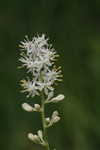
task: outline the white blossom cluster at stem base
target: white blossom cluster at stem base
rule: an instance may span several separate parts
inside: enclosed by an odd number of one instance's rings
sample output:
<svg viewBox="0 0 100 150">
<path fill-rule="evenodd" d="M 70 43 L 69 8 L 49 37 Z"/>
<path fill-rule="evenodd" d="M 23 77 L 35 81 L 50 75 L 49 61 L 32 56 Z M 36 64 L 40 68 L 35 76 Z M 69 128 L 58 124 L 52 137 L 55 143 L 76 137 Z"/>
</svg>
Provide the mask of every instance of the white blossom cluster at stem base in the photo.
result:
<svg viewBox="0 0 100 150">
<path fill-rule="evenodd" d="M 54 91 L 54 85 L 56 81 L 61 81 L 61 76 L 62 78 L 61 71 L 61 67 L 58 67 L 58 69 L 55 65 L 55 61 L 58 56 L 56 52 L 50 43 L 49 45 L 48 43 L 48 39 L 46 39 L 44 34 L 40 35 L 42 36 L 37 35 L 37 36 L 32 38 L 30 41 L 26 35 L 26 39 L 22 42 L 21 43 L 20 48 L 21 46 L 21 52 L 20 54 L 21 56 L 19 60 L 22 64 L 21 67 L 26 67 L 27 71 L 27 73 L 30 73 L 31 75 L 31 79 L 29 76 L 25 79 L 21 80 L 21 85 L 23 88 L 22 92 L 26 92 L 27 93 L 27 97 L 32 96 L 30 97 L 34 97 L 36 95 L 40 95 L 41 91 L 44 91 L 45 95 L 48 95 L 49 93 Z"/>
</svg>

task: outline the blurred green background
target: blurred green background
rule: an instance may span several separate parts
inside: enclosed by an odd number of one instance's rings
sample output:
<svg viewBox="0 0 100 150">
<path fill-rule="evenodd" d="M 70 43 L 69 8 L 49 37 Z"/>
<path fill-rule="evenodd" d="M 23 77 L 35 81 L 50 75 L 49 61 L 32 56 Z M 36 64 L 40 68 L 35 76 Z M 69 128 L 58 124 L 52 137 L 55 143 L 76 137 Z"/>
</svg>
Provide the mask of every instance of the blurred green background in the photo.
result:
<svg viewBox="0 0 100 150">
<path fill-rule="evenodd" d="M 21 104 L 27 101 L 31 102 L 32 100 L 25 99 L 25 96 L 19 93 L 19 88 L 18 84 L 19 80 L 24 77 L 24 71 L 17 70 L 19 55 L 19 50 L 18 46 L 20 41 L 23 40 L 25 35 L 33 36 L 37 33 L 45 33 L 50 39 L 54 47 L 58 52 L 61 56 L 59 59 L 59 63 L 62 67 L 64 76 L 64 80 L 57 88 L 56 93 L 64 93 L 66 97 L 65 101 L 57 106 L 53 105 L 48 108 L 50 112 L 58 108 L 61 113 L 62 119 L 58 124 L 49 130 L 49 139 L 52 148 L 55 147 L 59 150 L 100 150 L 100 0 L 80 0 L 82 1 L 74 0 L 1 0 L 0 3 L 0 71 L 0 141 L 0 150 L 42 150 L 41 148 L 27 140 L 27 136 L 26 136 L 28 132 L 36 132 L 41 126 L 38 113 L 32 114 L 26 112 L 21 109 Z M 34 100 L 35 103 L 38 100 Z"/>
</svg>

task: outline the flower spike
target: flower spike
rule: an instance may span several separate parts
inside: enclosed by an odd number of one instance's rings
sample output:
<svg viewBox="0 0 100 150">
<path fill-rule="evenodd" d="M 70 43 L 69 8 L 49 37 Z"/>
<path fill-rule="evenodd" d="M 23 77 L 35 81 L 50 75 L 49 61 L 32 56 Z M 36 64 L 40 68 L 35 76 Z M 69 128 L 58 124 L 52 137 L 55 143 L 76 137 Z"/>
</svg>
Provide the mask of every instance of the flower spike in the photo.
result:
<svg viewBox="0 0 100 150">
<path fill-rule="evenodd" d="M 59 96 L 54 96 L 54 92 L 56 83 L 60 81 L 62 81 L 62 74 L 61 67 L 56 67 L 55 62 L 59 56 L 55 50 L 52 46 L 48 41 L 48 37 L 47 39 L 44 33 L 40 36 L 38 35 L 33 37 L 30 41 L 27 35 L 24 40 L 25 41 L 20 42 L 20 57 L 19 62 L 20 60 L 21 64 L 20 68 L 26 68 L 26 71 L 27 75 L 24 79 L 20 81 L 20 84 L 22 88 L 22 93 L 26 93 L 26 97 L 29 98 L 29 97 L 32 98 L 36 96 L 40 96 L 41 97 L 41 101 L 40 104 L 37 103 L 32 106 L 31 105 L 27 103 L 23 103 L 22 106 L 23 109 L 28 112 L 39 112 L 41 116 L 42 125 L 42 129 L 38 130 L 36 134 L 28 133 L 27 137 L 28 137 L 29 140 L 34 142 L 36 144 L 40 144 L 40 145 L 45 147 L 45 150 L 50 150 L 50 146 L 48 140 L 47 133 L 47 129 L 57 123 L 60 119 L 60 117 L 58 111 L 54 111 L 51 116 L 52 117 L 46 117 L 45 111 L 46 103 L 57 103 L 63 100 L 66 97 L 62 94 L 57 95 Z"/>
</svg>

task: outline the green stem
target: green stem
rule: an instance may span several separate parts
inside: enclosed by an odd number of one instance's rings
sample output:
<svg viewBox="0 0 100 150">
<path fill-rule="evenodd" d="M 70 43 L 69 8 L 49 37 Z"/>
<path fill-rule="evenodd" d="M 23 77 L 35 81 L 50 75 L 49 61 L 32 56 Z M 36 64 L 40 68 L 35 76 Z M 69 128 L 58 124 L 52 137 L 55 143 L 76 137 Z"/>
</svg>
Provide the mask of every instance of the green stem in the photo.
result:
<svg viewBox="0 0 100 150">
<path fill-rule="evenodd" d="M 41 111 L 42 121 L 43 131 L 44 139 L 46 143 L 45 149 L 48 150 L 50 150 L 50 147 L 48 141 L 47 132 L 45 120 L 45 100 L 43 92 L 42 94 L 42 98 L 41 103 L 42 113 Z"/>
</svg>

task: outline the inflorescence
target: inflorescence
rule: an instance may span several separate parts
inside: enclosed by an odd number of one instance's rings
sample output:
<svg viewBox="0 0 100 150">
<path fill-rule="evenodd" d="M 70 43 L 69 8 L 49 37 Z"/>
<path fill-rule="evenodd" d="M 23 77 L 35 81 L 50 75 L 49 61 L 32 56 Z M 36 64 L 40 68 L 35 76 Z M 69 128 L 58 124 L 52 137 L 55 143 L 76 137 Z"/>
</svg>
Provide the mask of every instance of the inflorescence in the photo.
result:
<svg viewBox="0 0 100 150">
<path fill-rule="evenodd" d="M 32 97 L 32 98 L 37 95 L 37 96 L 41 96 L 41 105 L 37 104 L 34 104 L 34 106 L 32 106 L 27 103 L 23 103 L 22 106 L 23 109 L 28 112 L 32 112 L 37 111 L 35 112 L 40 112 L 42 117 L 43 131 L 41 130 L 38 131 L 37 134 L 28 133 L 28 138 L 32 141 L 37 144 L 41 144 L 41 145 L 46 147 L 48 149 L 46 150 L 50 150 L 50 148 L 46 136 L 45 138 L 46 131 L 45 129 L 50 127 L 54 124 L 58 122 L 60 119 L 60 117 L 58 111 L 55 111 L 53 112 L 51 117 L 45 117 L 45 105 L 48 103 L 56 103 L 63 100 L 64 99 L 64 95 L 62 94 L 57 95 L 59 96 L 54 96 L 54 85 L 57 81 L 61 81 L 62 80 L 61 67 L 58 67 L 58 69 L 55 65 L 55 62 L 58 56 L 55 50 L 52 46 L 52 45 L 48 43 L 48 39 L 46 38 L 44 34 L 40 35 L 42 36 L 37 35 L 36 37 L 33 37 L 31 41 L 29 40 L 27 36 L 26 36 L 24 41 L 20 43 L 20 52 L 21 50 L 20 56 L 21 56 L 19 60 L 22 64 L 21 67 L 25 67 L 27 71 L 28 76 L 24 79 L 20 81 L 20 83 L 23 89 L 22 92 L 25 92 L 27 96 L 28 97 Z"/>
</svg>

